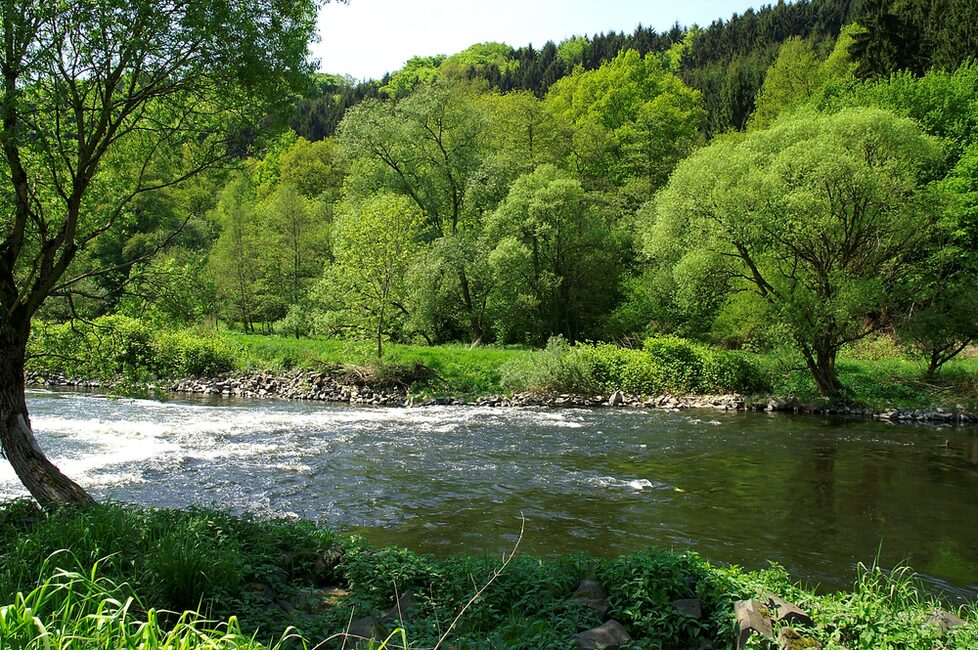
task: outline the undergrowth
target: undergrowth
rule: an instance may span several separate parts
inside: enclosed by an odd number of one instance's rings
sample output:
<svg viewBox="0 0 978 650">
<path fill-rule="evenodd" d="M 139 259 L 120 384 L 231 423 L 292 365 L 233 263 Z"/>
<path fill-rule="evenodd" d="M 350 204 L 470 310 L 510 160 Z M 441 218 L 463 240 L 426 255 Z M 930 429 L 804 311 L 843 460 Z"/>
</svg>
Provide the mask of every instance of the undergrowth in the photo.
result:
<svg viewBox="0 0 978 650">
<path fill-rule="evenodd" d="M 608 589 L 609 616 L 622 623 L 634 640 L 631 649 L 730 647 L 734 639 L 733 602 L 765 592 L 776 593 L 810 611 L 816 624 L 799 632 L 820 642 L 824 648 L 965 649 L 978 645 L 978 613 L 974 605 L 954 611 L 968 622 L 947 632 L 927 621 L 941 604 L 921 590 L 909 570 L 861 569 L 853 591 L 823 595 L 794 583 L 779 566 L 755 573 L 711 564 L 693 553 L 651 549 L 609 560 L 580 556 L 544 560 L 518 555 L 501 571 L 499 558 L 459 556 L 440 560 L 397 548 L 373 548 L 356 538 L 339 538 L 306 522 L 236 517 L 208 510 L 148 510 L 112 504 L 45 515 L 25 500 L 0 505 L 0 648 L 341 648 L 351 620 L 372 615 L 379 633 L 372 646 L 433 648 L 462 612 L 449 640 L 452 648 L 568 648 L 574 634 L 602 623 L 593 609 L 568 598 L 583 577 L 597 578 Z M 684 615 L 671 604 L 676 600 L 694 598 L 702 604 L 702 617 Z M 391 614 L 396 597 L 409 593 L 415 602 L 400 614 Z M 474 592 L 487 585 L 480 597 L 472 599 Z"/>
</svg>

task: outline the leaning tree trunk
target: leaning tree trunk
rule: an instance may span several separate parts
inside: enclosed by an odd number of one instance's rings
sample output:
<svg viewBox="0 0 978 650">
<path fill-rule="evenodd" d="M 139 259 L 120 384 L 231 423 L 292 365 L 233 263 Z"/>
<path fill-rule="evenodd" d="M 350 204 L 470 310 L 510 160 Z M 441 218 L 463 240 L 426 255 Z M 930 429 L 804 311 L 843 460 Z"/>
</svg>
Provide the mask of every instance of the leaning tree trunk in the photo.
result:
<svg viewBox="0 0 978 650">
<path fill-rule="evenodd" d="M 835 351 L 826 347 L 817 347 L 813 353 L 807 348 L 803 350 L 806 363 L 822 396 L 831 399 L 841 398 L 844 388 L 838 377 L 835 367 Z"/>
<path fill-rule="evenodd" d="M 66 504 L 90 505 L 95 502 L 86 491 L 58 470 L 56 466 L 48 460 L 38 445 L 32 430 L 26 403 L 24 370 L 28 328 L 24 327 L 21 332 L 12 328 L 8 331 L 0 332 L 0 442 L 3 452 L 24 485 L 35 499 L 46 509 Z"/>
</svg>

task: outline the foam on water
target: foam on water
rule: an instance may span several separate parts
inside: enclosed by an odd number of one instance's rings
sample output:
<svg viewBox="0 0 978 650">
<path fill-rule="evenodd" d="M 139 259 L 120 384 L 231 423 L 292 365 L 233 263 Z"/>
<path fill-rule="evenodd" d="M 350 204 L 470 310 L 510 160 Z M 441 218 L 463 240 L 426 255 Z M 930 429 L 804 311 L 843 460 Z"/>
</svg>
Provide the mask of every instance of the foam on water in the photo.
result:
<svg viewBox="0 0 978 650">
<path fill-rule="evenodd" d="M 106 398 L 78 393 L 31 390 L 28 402 L 40 446 L 59 467 L 99 497 L 158 507 L 212 506 L 227 510 L 312 519 L 338 530 L 367 531 L 374 542 L 402 544 L 428 552 L 487 552 L 510 547 L 513 522 L 525 511 L 530 526 L 526 543 L 528 551 L 619 553 L 653 544 L 691 546 L 714 559 L 743 564 L 757 558 L 775 559 L 804 579 L 840 587 L 850 583 L 852 557 L 871 561 L 885 538 L 884 551 L 924 567 L 978 566 L 978 530 L 959 514 L 971 512 L 978 476 L 974 437 L 968 432 L 911 431 L 873 423 L 834 424 L 823 418 L 782 418 L 613 410 L 569 410 L 439 406 L 422 408 L 367 408 L 269 400 L 156 401 Z M 9 464 L 0 459 L 0 498 L 24 494 Z M 819 531 L 819 544 L 812 543 L 811 531 Z"/>
</svg>

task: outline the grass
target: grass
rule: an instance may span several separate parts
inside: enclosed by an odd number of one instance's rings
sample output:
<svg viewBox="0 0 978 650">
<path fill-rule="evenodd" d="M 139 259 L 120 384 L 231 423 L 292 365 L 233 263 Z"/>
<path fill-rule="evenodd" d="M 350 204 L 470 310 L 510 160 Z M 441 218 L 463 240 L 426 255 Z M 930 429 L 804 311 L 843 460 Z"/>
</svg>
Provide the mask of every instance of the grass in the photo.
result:
<svg viewBox="0 0 978 650">
<path fill-rule="evenodd" d="M 974 604 L 956 611 L 968 624 L 947 632 L 926 623 L 940 603 L 920 589 L 908 569 L 889 572 L 877 568 L 863 569 L 852 591 L 822 595 L 793 582 L 779 566 L 755 573 L 710 564 L 693 553 L 653 549 L 608 560 L 577 556 L 544 561 L 518 554 L 504 570 L 499 559 L 461 556 L 441 560 L 397 548 L 372 548 L 356 538 L 339 538 L 306 522 L 241 518 L 207 510 L 147 510 L 115 504 L 43 514 L 25 500 L 0 504 L 0 648 L 338 648 L 351 620 L 369 614 L 383 623 L 388 646 L 434 647 L 457 615 L 462 614 L 448 641 L 459 650 L 483 648 L 539 649 L 568 647 L 572 635 L 601 623 L 593 610 L 567 599 L 583 576 L 596 577 L 609 591 L 610 616 L 624 624 L 635 640 L 631 648 L 729 647 L 733 642 L 733 601 L 769 590 L 809 610 L 816 623 L 799 631 L 829 648 L 973 649 L 978 643 L 978 611 Z M 681 598 L 699 598 L 704 616 L 697 620 L 679 613 L 670 603 Z M 412 593 L 416 601 L 403 618 L 388 614 L 396 595 Z M 483 586 L 481 597 L 471 598 Z"/>
<path fill-rule="evenodd" d="M 482 395 L 501 391 L 500 369 L 504 364 L 529 353 L 526 348 L 486 346 L 476 347 L 460 344 L 432 346 L 387 343 L 385 347 L 384 363 L 410 366 L 420 363 L 436 371 L 443 381 L 437 381 L 430 387 L 433 392 L 458 395 Z M 370 342 L 335 339 L 298 339 L 282 336 L 249 335 L 238 332 L 227 333 L 230 340 L 244 351 L 241 364 L 241 370 L 290 369 L 310 369 L 333 365 L 348 365 L 365 366 L 377 363 L 373 346 Z"/>
<path fill-rule="evenodd" d="M 843 351 L 837 363 L 839 377 L 853 401 L 880 410 L 892 408 L 919 409 L 930 409 L 942 406 L 974 411 L 978 408 L 978 357 L 963 357 L 950 361 L 934 378 L 925 379 L 926 364 L 900 356 L 874 359 L 861 358 L 853 353 Z M 807 404 L 816 404 L 823 401 L 803 361 L 790 353 L 757 355 L 771 381 L 771 394 Z"/>
<path fill-rule="evenodd" d="M 96 565 L 89 574 L 59 569 L 26 594 L 18 593 L 10 604 L 0 607 L 0 648 L 38 648 L 51 649 L 88 648 L 158 650 L 256 650 L 267 647 L 273 650 L 283 648 L 295 637 L 289 632 L 280 640 L 267 646 L 242 632 L 239 622 L 233 617 L 224 622 L 211 621 L 192 611 L 182 612 L 169 622 L 164 622 L 170 613 L 147 609 L 133 596 L 119 598 L 123 588 L 98 574 Z M 41 575 L 48 574 L 42 567 Z"/>
<path fill-rule="evenodd" d="M 978 356 L 963 356 L 948 363 L 935 378 L 924 380 L 926 365 L 921 361 L 909 359 L 890 349 L 868 358 L 864 349 L 842 351 L 836 367 L 852 401 L 877 409 L 899 408 L 929 409 L 941 406 L 978 411 Z M 487 346 L 475 348 L 458 344 L 436 346 L 388 344 L 384 363 L 410 365 L 421 363 L 435 370 L 443 379 L 423 388 L 422 393 L 468 396 L 504 393 L 522 389 L 506 376 L 518 365 L 539 369 L 546 365 L 541 359 L 542 352 L 524 348 Z M 297 339 L 280 336 L 247 335 L 235 332 L 227 336 L 244 351 L 241 370 L 313 368 L 329 365 L 369 365 L 375 362 L 371 343 L 334 339 Z M 764 395 L 811 405 L 823 403 L 809 372 L 800 357 L 789 350 L 780 352 L 748 355 L 761 369 L 769 385 Z"/>
</svg>

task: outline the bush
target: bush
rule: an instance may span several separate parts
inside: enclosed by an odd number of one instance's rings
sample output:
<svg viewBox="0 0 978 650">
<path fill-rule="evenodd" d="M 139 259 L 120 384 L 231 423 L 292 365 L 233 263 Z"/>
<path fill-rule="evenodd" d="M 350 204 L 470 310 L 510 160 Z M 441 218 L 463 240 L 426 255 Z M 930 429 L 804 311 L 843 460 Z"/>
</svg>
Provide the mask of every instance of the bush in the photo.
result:
<svg viewBox="0 0 978 650">
<path fill-rule="evenodd" d="M 558 336 L 550 338 L 545 349 L 516 358 L 500 367 L 500 381 L 503 386 L 511 390 L 527 390 L 543 392 L 562 392 L 585 393 L 600 389 L 600 382 L 595 378 L 599 372 L 592 365 L 594 359 L 579 347 L 571 347 L 563 337 Z"/>
<path fill-rule="evenodd" d="M 91 322 L 72 322 L 60 324 L 41 323 L 35 326 L 28 348 L 29 369 L 90 378 L 123 378 L 141 380 L 153 377 L 173 377 L 191 375 L 215 375 L 230 371 L 236 366 L 241 352 L 224 338 L 200 335 L 189 331 L 161 331 L 152 329 L 138 320 L 123 316 L 103 316 Z"/>
<path fill-rule="evenodd" d="M 212 376 L 231 371 L 236 367 L 237 351 L 225 340 L 215 337 L 203 337 L 186 332 L 166 332 L 157 336 L 152 345 L 158 374 L 172 376 L 200 375 Z"/>
<path fill-rule="evenodd" d="M 702 367 L 701 390 L 705 392 L 727 392 L 750 393 L 762 392 L 769 389 L 769 384 L 759 365 L 742 352 L 708 349 L 701 350 Z"/>
<path fill-rule="evenodd" d="M 617 390 L 621 387 L 622 378 L 628 366 L 635 363 L 635 351 L 610 344 L 580 344 L 575 349 L 591 372 L 591 378 L 596 388 L 606 392 Z"/>
<path fill-rule="evenodd" d="M 776 593 L 812 613 L 816 624 L 799 630 L 825 647 L 974 649 L 978 640 L 978 612 L 973 604 L 957 612 L 967 624 L 947 631 L 927 622 L 941 603 L 926 594 L 908 570 L 861 569 L 853 591 L 820 595 L 797 584 L 777 564 L 759 572 L 711 565 L 694 553 L 649 549 L 611 559 L 577 556 L 543 560 L 518 554 L 500 575 L 498 558 L 458 556 L 440 559 L 397 548 L 371 548 L 358 538 L 338 539 L 310 522 L 241 518 L 210 510 L 149 510 L 111 504 L 45 513 L 26 500 L 0 504 L 0 647 L 107 648 L 259 648 L 265 639 L 281 647 L 341 647 L 340 638 L 330 645 L 319 643 L 347 628 L 351 618 L 370 615 L 379 620 L 398 594 L 412 593 L 417 602 L 404 622 L 412 647 L 433 647 L 462 607 L 466 607 L 448 641 L 460 650 L 495 648 L 536 650 L 566 648 L 574 633 L 601 624 L 593 609 L 567 599 L 584 576 L 597 578 L 608 590 L 609 616 L 626 626 L 637 648 L 733 647 L 735 642 L 732 602 L 763 592 Z M 180 610 L 183 603 L 200 603 L 208 616 L 227 624 L 209 624 L 197 615 L 174 618 L 159 609 Z M 703 618 L 684 617 L 671 603 L 688 597 L 700 600 Z M 269 590 L 296 608 L 287 613 L 261 593 Z M 278 641 L 296 625 L 303 638 Z M 469 599 L 495 576 L 493 583 L 476 600 Z M 339 586 L 335 599 L 321 589 Z M 328 576 L 320 564 L 329 558 Z"/>
<path fill-rule="evenodd" d="M 642 347 L 650 359 L 653 371 L 660 379 L 662 389 L 673 392 L 694 392 L 700 390 L 703 371 L 703 364 L 700 349 L 690 341 L 675 336 L 649 338 Z"/>
<path fill-rule="evenodd" d="M 560 338 L 551 339 L 546 349 L 520 358 L 505 365 L 502 370 L 504 386 L 513 390 L 527 390 L 550 393 L 569 392 L 582 394 L 620 390 L 637 395 L 653 395 L 665 393 L 758 392 L 766 389 L 767 383 L 758 364 L 742 353 L 706 348 L 677 337 L 650 338 L 641 350 L 624 348 L 611 344 L 579 344 L 573 347 Z"/>
</svg>

